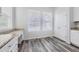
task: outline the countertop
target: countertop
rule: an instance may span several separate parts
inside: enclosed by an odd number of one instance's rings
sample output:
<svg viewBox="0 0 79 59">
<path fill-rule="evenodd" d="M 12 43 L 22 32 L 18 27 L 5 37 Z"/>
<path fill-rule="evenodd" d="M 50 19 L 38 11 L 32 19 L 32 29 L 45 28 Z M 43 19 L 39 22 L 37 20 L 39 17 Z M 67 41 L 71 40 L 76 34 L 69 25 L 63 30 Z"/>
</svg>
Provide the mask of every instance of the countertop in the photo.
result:
<svg viewBox="0 0 79 59">
<path fill-rule="evenodd" d="M 9 31 L 5 33 L 0 33 L 0 48 L 1 48 L 5 45 L 11 40 L 15 37 L 19 35 L 18 34 L 22 32 L 24 30 L 18 30 L 20 29 L 17 30 L 13 30 L 9 32 Z"/>
<path fill-rule="evenodd" d="M 79 31 L 79 28 L 71 28 L 71 30 L 74 30 Z"/>
</svg>

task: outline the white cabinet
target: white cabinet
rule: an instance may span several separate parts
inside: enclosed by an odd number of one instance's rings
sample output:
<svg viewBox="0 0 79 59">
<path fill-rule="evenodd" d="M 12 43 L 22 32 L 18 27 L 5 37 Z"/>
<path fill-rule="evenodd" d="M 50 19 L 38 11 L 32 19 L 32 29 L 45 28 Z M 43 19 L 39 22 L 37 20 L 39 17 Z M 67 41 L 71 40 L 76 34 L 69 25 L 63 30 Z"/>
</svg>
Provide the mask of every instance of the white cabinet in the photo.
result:
<svg viewBox="0 0 79 59">
<path fill-rule="evenodd" d="M 20 41 L 20 44 L 23 38 L 23 31 L 15 31 L 11 33 L 14 35 L 13 38 L 10 39 L 9 37 L 10 41 L 1 48 L 0 47 L 0 52 L 18 52 L 18 45 Z"/>
<path fill-rule="evenodd" d="M 73 21 L 79 21 L 79 7 L 74 7 L 73 10 Z"/>
<path fill-rule="evenodd" d="M 69 12 L 70 14 L 70 8 L 65 7 L 67 8 L 62 7 L 60 8 L 56 8 L 55 10 L 54 23 L 54 36 L 68 43 L 70 43 L 69 37 L 69 33 L 70 27 L 69 29 L 70 24 L 69 26 L 70 19 L 69 14 L 70 16 Z"/>
<path fill-rule="evenodd" d="M 79 47 L 79 30 L 71 30 L 71 40 L 72 44 L 73 44 Z"/>
<path fill-rule="evenodd" d="M 0 49 L 1 52 L 11 52 L 15 50 L 15 51 L 19 51 L 17 50 L 19 49 L 16 50 L 17 47 L 18 49 L 18 42 L 18 38 L 17 37 L 13 39 Z M 17 45 L 17 46 L 16 47 L 16 45 Z"/>
</svg>

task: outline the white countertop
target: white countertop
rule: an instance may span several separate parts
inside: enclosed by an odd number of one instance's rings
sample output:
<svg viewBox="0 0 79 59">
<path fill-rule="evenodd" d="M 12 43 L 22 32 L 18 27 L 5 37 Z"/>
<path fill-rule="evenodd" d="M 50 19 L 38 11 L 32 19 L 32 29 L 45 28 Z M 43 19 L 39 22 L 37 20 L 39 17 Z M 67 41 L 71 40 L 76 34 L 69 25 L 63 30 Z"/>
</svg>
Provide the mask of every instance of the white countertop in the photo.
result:
<svg viewBox="0 0 79 59">
<path fill-rule="evenodd" d="M 75 31 L 73 32 L 79 32 L 79 30 L 71 30 L 71 32 Z"/>
<path fill-rule="evenodd" d="M 22 30 L 17 30 L 19 31 L 14 31 L 10 33 L 6 34 L 0 34 L 0 48 L 6 44 L 13 38 L 17 36 L 18 36 L 18 34 L 22 33 Z"/>
</svg>

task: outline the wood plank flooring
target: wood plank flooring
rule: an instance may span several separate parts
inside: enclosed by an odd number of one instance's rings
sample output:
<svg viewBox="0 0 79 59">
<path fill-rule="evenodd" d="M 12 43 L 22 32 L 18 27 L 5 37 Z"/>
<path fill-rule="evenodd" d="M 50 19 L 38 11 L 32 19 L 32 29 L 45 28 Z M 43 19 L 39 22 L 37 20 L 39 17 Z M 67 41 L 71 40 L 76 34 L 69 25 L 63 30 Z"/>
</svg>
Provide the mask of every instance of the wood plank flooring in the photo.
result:
<svg viewBox="0 0 79 59">
<path fill-rule="evenodd" d="M 45 38 L 33 39 L 31 40 L 23 41 L 22 45 L 19 50 L 19 52 L 79 52 L 79 48 L 77 48 L 62 41 L 57 39 L 58 38 L 51 37 L 47 37 Z"/>
</svg>

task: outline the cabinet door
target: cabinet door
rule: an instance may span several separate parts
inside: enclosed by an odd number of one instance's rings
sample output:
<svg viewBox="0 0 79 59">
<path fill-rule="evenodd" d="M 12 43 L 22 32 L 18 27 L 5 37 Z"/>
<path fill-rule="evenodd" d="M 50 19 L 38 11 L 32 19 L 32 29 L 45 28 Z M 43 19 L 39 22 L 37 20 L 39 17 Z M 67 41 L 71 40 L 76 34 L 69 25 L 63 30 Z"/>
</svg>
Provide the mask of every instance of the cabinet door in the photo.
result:
<svg viewBox="0 0 79 59">
<path fill-rule="evenodd" d="M 56 8 L 55 15 L 54 26 L 54 30 L 55 36 L 61 39 L 62 40 L 68 42 L 66 43 L 70 43 L 69 36 L 69 8 Z"/>
<path fill-rule="evenodd" d="M 72 44 L 73 44 L 79 47 L 79 31 L 75 30 L 72 30 L 71 33 L 71 40 Z"/>
<path fill-rule="evenodd" d="M 0 49 L 1 52 L 13 52 L 11 51 L 15 49 L 19 47 L 18 46 L 17 43 L 18 45 L 18 40 L 16 36 L 14 39 L 13 39 Z M 17 46 L 16 47 L 16 45 L 17 45 Z M 14 46 L 15 46 L 15 47 L 14 48 Z"/>
<path fill-rule="evenodd" d="M 13 45 L 9 51 L 10 52 L 17 52 L 18 50 L 18 38 L 17 37 L 13 39 L 15 39 L 15 41 Z"/>
<path fill-rule="evenodd" d="M 18 44 L 14 44 L 9 51 L 10 52 L 18 52 Z"/>
<path fill-rule="evenodd" d="M 75 21 L 79 21 L 79 7 L 74 7 L 73 10 L 73 20 Z"/>
</svg>

